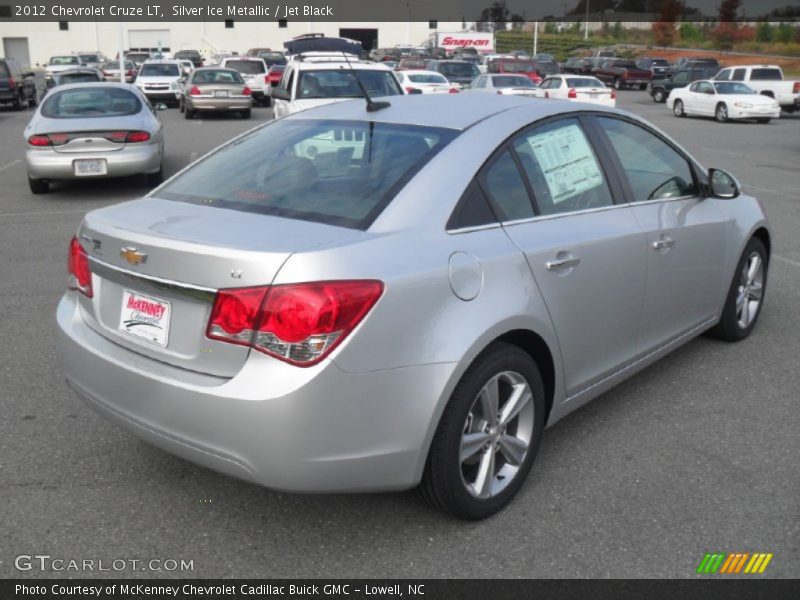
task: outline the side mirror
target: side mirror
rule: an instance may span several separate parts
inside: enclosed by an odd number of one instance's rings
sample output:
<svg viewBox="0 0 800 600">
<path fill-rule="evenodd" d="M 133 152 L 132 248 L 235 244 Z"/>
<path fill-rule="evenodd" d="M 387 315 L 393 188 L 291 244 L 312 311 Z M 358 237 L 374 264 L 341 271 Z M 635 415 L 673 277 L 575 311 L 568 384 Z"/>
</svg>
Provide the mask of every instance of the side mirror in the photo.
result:
<svg viewBox="0 0 800 600">
<path fill-rule="evenodd" d="M 726 199 L 730 199 L 738 197 L 741 193 L 740 185 L 734 177 L 725 171 L 719 169 L 711 168 L 708 173 L 708 184 L 711 197 Z"/>
<path fill-rule="evenodd" d="M 157 111 L 163 111 L 168 109 L 167 105 L 163 103 L 158 103 L 154 105 L 154 109 Z"/>
<path fill-rule="evenodd" d="M 278 99 L 288 101 L 292 100 L 291 99 L 289 91 L 284 88 L 280 87 L 276 87 L 271 90 L 271 95 L 273 99 Z"/>
</svg>

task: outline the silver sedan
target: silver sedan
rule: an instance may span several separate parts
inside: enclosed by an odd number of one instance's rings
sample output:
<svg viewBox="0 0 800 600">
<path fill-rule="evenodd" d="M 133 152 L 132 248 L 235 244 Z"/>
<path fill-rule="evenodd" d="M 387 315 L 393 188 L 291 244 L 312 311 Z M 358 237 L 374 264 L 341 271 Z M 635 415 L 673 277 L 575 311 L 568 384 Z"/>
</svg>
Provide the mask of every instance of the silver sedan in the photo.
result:
<svg viewBox="0 0 800 600">
<path fill-rule="evenodd" d="M 734 342 L 753 332 L 763 303 L 772 241 L 764 209 L 727 172 L 703 169 L 678 143 L 637 117 L 610 108 L 482 94 L 432 95 L 390 98 L 390 105 L 354 100 L 305 111 L 251 130 L 217 149 L 141 199 L 88 213 L 69 247 L 70 284 L 57 309 L 60 353 L 69 387 L 91 407 L 152 444 L 213 469 L 281 490 L 312 492 L 399 490 L 417 486 L 427 502 L 460 518 L 479 519 L 501 510 L 522 487 L 543 438 L 543 429 L 704 331 Z"/>
<path fill-rule="evenodd" d="M 153 108 L 137 88 L 128 84 L 101 82 L 59 86 L 50 91 L 24 130 L 25 158 L 30 188 L 34 194 L 46 193 L 53 180 L 112 177 L 144 173 L 151 188 L 162 181 L 163 138 L 161 122 L 156 113 L 160 106 Z"/>
</svg>

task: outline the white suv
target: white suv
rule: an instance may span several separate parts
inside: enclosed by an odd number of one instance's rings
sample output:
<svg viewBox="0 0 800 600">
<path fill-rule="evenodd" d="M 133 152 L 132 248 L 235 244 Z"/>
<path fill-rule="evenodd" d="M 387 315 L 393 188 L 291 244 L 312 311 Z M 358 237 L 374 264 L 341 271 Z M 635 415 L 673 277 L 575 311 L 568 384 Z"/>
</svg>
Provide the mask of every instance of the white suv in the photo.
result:
<svg viewBox="0 0 800 600">
<path fill-rule="evenodd" d="M 178 103 L 179 80 L 183 77 L 180 61 L 175 60 L 150 60 L 144 61 L 136 77 L 135 84 L 151 102 L 165 102 Z"/>
<path fill-rule="evenodd" d="M 358 83 L 364 86 L 371 98 L 405 94 L 393 71 L 383 64 L 364 61 L 353 55 L 344 55 L 340 53 L 310 52 L 292 56 L 283 73 L 280 85 L 272 90 L 273 111 L 276 119 L 306 109 L 326 104 L 365 96 Z"/>
<path fill-rule="evenodd" d="M 262 58 L 242 56 L 230 56 L 221 60 L 219 64 L 220 68 L 227 68 L 235 70 L 239 72 L 252 93 L 253 101 L 260 105 L 266 105 L 270 85 L 268 81 L 267 73 L 268 69 L 265 62 Z"/>
</svg>

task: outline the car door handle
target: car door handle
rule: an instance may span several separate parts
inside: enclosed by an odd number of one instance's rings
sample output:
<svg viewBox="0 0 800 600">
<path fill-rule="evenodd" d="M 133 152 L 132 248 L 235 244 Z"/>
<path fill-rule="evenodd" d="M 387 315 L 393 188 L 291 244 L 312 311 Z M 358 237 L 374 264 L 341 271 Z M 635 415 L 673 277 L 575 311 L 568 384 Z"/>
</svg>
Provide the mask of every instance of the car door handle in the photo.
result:
<svg viewBox="0 0 800 600">
<path fill-rule="evenodd" d="M 575 257 L 569 257 L 565 258 L 549 261 L 545 263 L 546 269 L 551 271 L 570 268 L 575 266 L 579 264 L 581 258 Z"/>
<path fill-rule="evenodd" d="M 662 250 L 667 249 L 671 247 L 675 244 L 675 240 L 668 236 L 662 236 L 662 238 L 658 240 L 654 241 L 652 245 L 655 250 Z"/>
</svg>

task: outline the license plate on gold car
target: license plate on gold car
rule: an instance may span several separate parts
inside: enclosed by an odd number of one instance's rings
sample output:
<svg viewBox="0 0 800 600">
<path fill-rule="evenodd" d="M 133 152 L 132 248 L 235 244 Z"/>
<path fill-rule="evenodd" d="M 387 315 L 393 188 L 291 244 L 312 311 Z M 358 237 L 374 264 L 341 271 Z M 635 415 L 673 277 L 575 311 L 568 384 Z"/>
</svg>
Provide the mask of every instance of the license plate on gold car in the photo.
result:
<svg viewBox="0 0 800 600">
<path fill-rule="evenodd" d="M 123 291 L 119 330 L 141 339 L 163 347 L 167 346 L 171 310 L 171 306 L 169 302 L 149 296 L 144 295 L 128 290 Z"/>
<path fill-rule="evenodd" d="M 74 172 L 75 176 L 99 176 L 107 174 L 107 165 L 105 159 L 84 159 L 74 161 Z"/>
</svg>

